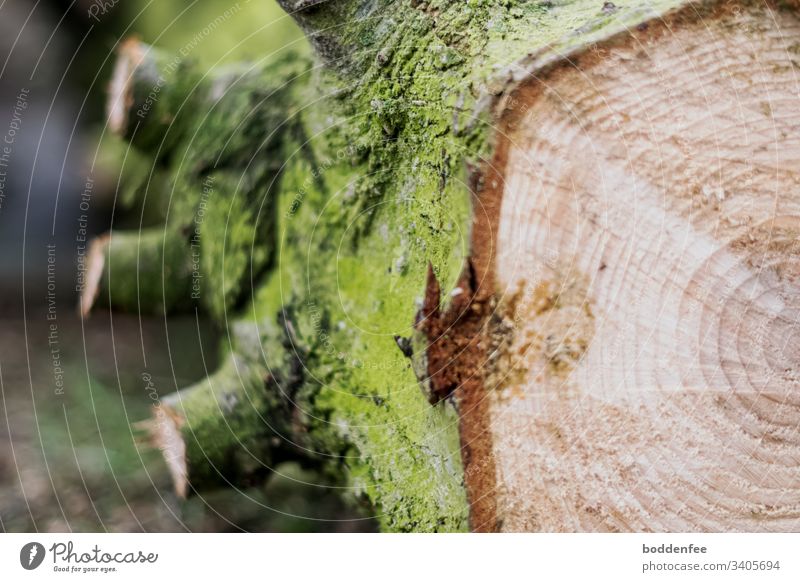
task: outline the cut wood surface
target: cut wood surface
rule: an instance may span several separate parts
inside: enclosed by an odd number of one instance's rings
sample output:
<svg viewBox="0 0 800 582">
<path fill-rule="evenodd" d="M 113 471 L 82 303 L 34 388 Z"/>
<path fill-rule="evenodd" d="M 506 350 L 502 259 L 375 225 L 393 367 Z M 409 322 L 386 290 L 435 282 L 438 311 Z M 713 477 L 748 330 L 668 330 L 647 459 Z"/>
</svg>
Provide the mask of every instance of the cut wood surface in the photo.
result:
<svg viewBox="0 0 800 582">
<path fill-rule="evenodd" d="M 488 359 L 493 372 L 487 378 L 496 479 L 497 521 L 502 530 L 592 531 L 795 530 L 800 516 L 800 392 L 800 280 L 800 119 L 797 53 L 800 26 L 795 15 L 760 6 L 734 10 L 722 7 L 698 20 L 690 9 L 534 74 L 514 94 L 503 130 L 502 179 L 495 268 L 498 296 L 497 350 Z"/>
</svg>

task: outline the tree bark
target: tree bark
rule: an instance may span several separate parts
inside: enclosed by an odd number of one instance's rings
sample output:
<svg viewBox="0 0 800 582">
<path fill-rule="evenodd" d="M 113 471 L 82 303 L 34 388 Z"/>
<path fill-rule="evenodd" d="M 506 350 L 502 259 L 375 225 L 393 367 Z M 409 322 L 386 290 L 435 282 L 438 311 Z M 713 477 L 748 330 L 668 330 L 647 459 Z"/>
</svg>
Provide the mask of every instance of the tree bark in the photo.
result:
<svg viewBox="0 0 800 582">
<path fill-rule="evenodd" d="M 179 130 L 166 155 L 142 143 L 178 186 L 166 229 L 183 234 L 202 202 L 215 209 L 204 213 L 201 306 L 229 325 L 232 308 L 239 314 L 227 364 L 207 381 L 164 401 L 153 422 L 154 441 L 166 452 L 180 494 L 208 485 L 248 483 L 286 457 L 313 463 L 371 502 L 386 530 L 565 531 L 792 531 L 800 517 L 797 420 L 798 216 L 797 15 L 795 6 L 760 2 L 554 2 L 280 1 L 309 35 L 318 60 L 288 57 L 211 76 L 168 109 Z M 147 76 L 126 64 L 116 88 Z M 226 176 L 205 199 L 200 186 L 208 175 Z M 117 110 L 121 90 L 112 91 L 112 121 L 131 112 Z"/>
</svg>

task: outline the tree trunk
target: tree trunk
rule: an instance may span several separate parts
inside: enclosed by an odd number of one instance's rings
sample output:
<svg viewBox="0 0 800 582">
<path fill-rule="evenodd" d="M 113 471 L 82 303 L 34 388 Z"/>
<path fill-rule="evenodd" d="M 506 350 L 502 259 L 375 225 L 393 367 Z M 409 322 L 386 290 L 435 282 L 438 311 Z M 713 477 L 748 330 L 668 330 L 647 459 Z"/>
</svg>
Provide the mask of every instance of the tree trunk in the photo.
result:
<svg viewBox="0 0 800 582">
<path fill-rule="evenodd" d="M 113 288 L 114 255 L 127 265 L 141 242 L 130 236 L 95 262 L 97 293 L 117 308 L 171 310 L 197 305 L 228 326 L 228 362 L 207 381 L 162 401 L 150 426 L 154 442 L 164 450 L 181 495 L 206 486 L 247 483 L 270 472 L 281 459 L 302 459 L 369 499 L 386 530 L 567 531 L 791 531 L 800 517 L 797 416 L 800 198 L 798 194 L 798 24 L 795 6 L 758 2 L 562 2 L 283 1 L 317 49 L 316 62 L 296 55 L 206 75 L 188 73 L 170 81 L 171 61 L 144 45 L 126 44 L 110 95 L 111 124 L 171 175 L 171 201 L 158 258 L 169 276 L 146 270 L 147 304 Z M 148 102 L 140 82 L 163 86 L 138 122 L 130 109 Z"/>
</svg>

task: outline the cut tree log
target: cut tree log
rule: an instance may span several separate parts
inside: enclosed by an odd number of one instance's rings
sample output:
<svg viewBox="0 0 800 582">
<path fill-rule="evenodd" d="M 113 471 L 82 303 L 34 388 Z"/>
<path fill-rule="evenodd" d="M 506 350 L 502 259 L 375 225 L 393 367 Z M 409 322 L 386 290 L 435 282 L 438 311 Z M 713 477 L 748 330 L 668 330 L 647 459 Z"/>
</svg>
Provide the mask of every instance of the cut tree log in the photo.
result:
<svg viewBox="0 0 800 582">
<path fill-rule="evenodd" d="M 792 531 L 800 525 L 798 351 L 800 312 L 800 136 L 798 20 L 796 5 L 760 2 L 529 2 L 285 2 L 318 51 L 320 64 L 308 76 L 293 70 L 260 102 L 252 93 L 277 74 L 266 63 L 245 87 L 228 81 L 219 102 L 254 103 L 271 113 L 262 124 L 244 114 L 208 129 L 202 107 L 181 119 L 183 155 L 168 160 L 175 183 L 184 184 L 178 221 L 191 217 L 201 178 L 218 171 L 252 184 L 248 204 L 230 204 L 206 219 L 215 233 L 239 219 L 249 227 L 236 246 L 213 255 L 238 265 L 231 293 L 213 260 L 202 271 L 222 295 L 206 305 L 217 318 L 239 305 L 239 330 L 228 342 L 229 362 L 248 361 L 246 382 L 230 364 L 204 384 L 165 402 L 171 421 L 153 429 L 154 439 L 166 450 L 180 494 L 221 482 L 235 484 L 275 469 L 278 458 L 305 459 L 370 501 L 386 530 L 571 531 Z M 265 138 L 280 166 L 258 172 Z M 228 179 L 218 193 L 235 201 L 237 181 Z M 226 156 L 226 140 L 235 142 L 246 155 Z M 265 257 L 254 267 L 247 260 L 256 249 Z"/>
</svg>

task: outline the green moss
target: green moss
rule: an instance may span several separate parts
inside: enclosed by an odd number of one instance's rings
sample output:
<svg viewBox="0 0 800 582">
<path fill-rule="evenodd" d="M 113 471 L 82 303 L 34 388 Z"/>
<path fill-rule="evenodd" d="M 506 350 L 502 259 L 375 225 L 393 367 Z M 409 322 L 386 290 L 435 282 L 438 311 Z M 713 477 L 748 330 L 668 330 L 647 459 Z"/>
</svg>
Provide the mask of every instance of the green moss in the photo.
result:
<svg viewBox="0 0 800 582">
<path fill-rule="evenodd" d="M 164 313 L 173 312 L 190 304 L 191 266 L 186 246 L 183 240 L 171 230 L 155 227 L 139 231 L 115 232 L 106 247 L 102 278 L 102 289 L 98 298 L 99 303 L 107 303 L 123 310 L 137 313 L 141 311 Z"/>
<path fill-rule="evenodd" d="M 296 130 L 296 122 L 291 115 L 295 87 L 301 84 L 296 80 L 308 67 L 308 61 L 292 53 L 271 59 L 267 63 L 245 64 L 216 71 L 192 90 L 205 96 L 191 99 L 192 108 L 184 107 L 176 115 L 183 118 L 180 126 L 188 127 L 186 139 L 168 153 L 168 171 L 171 177 L 167 221 L 171 228 L 184 232 L 198 265 L 195 271 L 195 297 L 204 308 L 220 321 L 251 294 L 253 281 L 257 280 L 269 266 L 274 246 L 275 208 L 283 164 L 282 145 L 286 137 Z"/>
<path fill-rule="evenodd" d="M 193 488 L 202 489 L 215 486 L 245 484 L 255 478 L 268 476 L 273 467 L 273 447 L 271 439 L 285 431 L 283 403 L 274 398 L 274 394 L 264 389 L 264 369 L 258 362 L 239 357 L 229 357 L 221 368 L 207 379 L 184 391 L 170 397 L 165 403 L 184 417 L 186 421 L 182 428 L 185 443 L 189 479 Z M 157 413 L 156 422 L 164 421 Z"/>
</svg>

